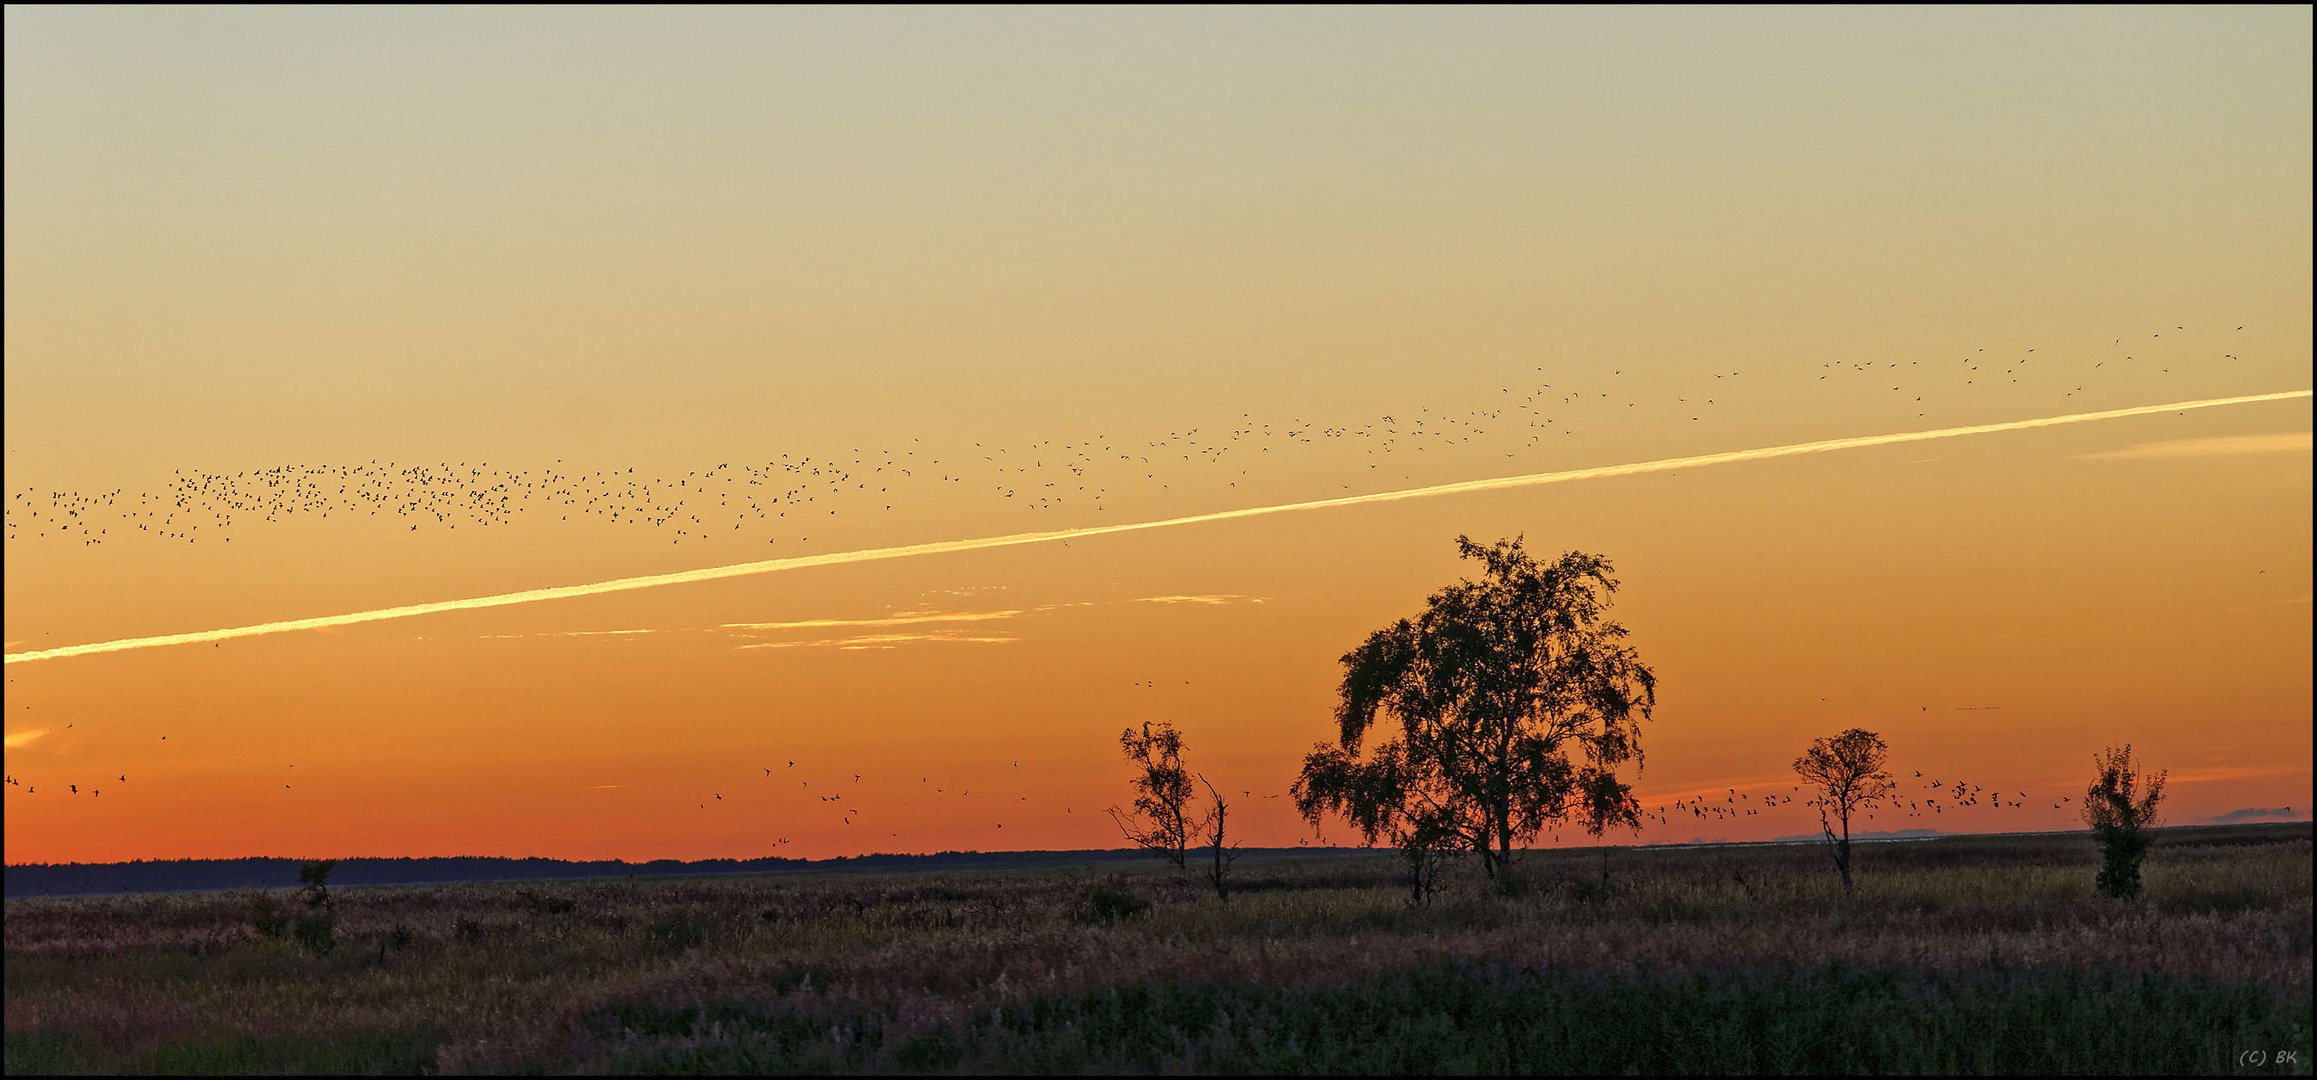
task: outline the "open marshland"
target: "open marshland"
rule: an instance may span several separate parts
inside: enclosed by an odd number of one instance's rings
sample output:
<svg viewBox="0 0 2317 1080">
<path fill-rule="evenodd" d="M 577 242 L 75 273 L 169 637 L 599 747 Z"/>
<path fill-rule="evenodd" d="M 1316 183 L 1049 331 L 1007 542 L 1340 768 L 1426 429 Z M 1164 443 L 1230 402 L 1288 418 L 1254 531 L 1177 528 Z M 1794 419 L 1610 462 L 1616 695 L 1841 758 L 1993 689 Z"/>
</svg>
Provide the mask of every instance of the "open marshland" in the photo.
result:
<svg viewBox="0 0 2317 1080">
<path fill-rule="evenodd" d="M 1459 865 L 1429 905 L 1411 907 L 1395 856 L 1370 852 L 1243 859 L 1227 901 L 1179 889 L 1161 866 L 799 873 L 741 877 L 334 889 L 325 927 L 288 881 L 281 890 L 9 901 L 6 922 L 6 1067 L 9 1072 L 1641 1072 L 2168 1072 L 2308 1075 L 2311 1014 L 2311 826 L 2305 824 L 2167 830 L 2136 901 L 2110 901 L 2093 890 L 2098 855 L 2083 835 L 1971 837 L 1866 845 L 1859 856 L 1859 894 L 1846 900 L 1822 851 L 1806 846 L 1540 851 L 1527 858 L 1518 895 L 1499 896 Z"/>
</svg>

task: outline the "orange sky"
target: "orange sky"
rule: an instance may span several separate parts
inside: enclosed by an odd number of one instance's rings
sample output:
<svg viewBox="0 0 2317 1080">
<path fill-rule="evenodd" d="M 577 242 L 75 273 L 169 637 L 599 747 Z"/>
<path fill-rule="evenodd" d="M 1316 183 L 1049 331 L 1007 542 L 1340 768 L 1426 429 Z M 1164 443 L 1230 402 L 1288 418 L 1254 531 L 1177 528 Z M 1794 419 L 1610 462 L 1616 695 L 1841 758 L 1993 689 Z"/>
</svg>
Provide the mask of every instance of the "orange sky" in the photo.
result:
<svg viewBox="0 0 2317 1080">
<path fill-rule="evenodd" d="M 17 652 L 833 551 L 1132 521 L 1549 470 L 2310 386 L 2310 27 L 2307 9 L 2054 11 L 939 12 L 7 11 L 6 642 Z M 1643 802 L 1732 788 L 1781 791 L 1808 740 L 1855 724 L 1883 732 L 1902 771 L 2028 793 L 2027 805 L 1870 827 L 2059 828 L 2107 742 L 2173 771 L 2172 821 L 2310 804 L 2311 407 L 2306 399 L 781 574 L 6 668 L 8 862 L 197 856 L 486 854 L 640 858 L 1117 846 L 1103 807 L 1128 799 L 1119 729 L 1171 718 L 1255 845 L 1309 837 L 1282 794 L 1329 722 L 1339 655 L 1461 573 L 1455 535 L 1605 553 L 1625 583 L 1614 611 L 1660 679 Z M 1671 822 L 1643 840 L 1754 839 L 1812 831 L 1803 810 Z M 259 470 L 312 469 L 298 498 Z"/>
</svg>

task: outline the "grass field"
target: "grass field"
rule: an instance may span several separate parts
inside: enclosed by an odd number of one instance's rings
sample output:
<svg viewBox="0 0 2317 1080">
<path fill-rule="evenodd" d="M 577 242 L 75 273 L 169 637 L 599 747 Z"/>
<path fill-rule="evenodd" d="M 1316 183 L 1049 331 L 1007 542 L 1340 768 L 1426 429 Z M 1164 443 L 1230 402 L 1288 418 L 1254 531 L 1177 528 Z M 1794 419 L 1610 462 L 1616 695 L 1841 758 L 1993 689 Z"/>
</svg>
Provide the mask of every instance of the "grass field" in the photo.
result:
<svg viewBox="0 0 2317 1080">
<path fill-rule="evenodd" d="M 251 893 L 9 901 L 5 928 L 6 1072 L 1544 1072 L 1972 1072 L 2309 1074 L 2312 997 L 2311 826 L 2168 829 L 2148 865 L 2146 895 L 2126 903 L 2095 896 L 2096 851 L 2087 836 L 1977 837 L 1868 845 L 1859 854 L 1860 895 L 1846 901 L 1825 855 L 1805 846 L 1613 851 L 1606 866 L 1595 851 L 1535 852 L 1520 896 L 1496 897 L 1463 865 L 1431 906 L 1411 909 L 1389 854 L 1243 860 L 1231 900 L 1180 894 L 1163 873 L 1088 869 L 811 873 L 741 878 L 337 889 L 334 949 L 259 932 Z"/>
</svg>

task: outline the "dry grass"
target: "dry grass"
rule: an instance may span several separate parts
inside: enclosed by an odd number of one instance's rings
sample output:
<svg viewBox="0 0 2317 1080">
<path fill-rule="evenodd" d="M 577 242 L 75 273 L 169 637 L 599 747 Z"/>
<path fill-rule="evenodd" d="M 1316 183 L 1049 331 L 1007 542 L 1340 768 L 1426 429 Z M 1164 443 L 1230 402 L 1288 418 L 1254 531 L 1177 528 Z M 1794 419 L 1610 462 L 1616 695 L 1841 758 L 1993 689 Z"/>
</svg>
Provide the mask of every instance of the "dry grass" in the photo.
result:
<svg viewBox="0 0 2317 1080">
<path fill-rule="evenodd" d="M 1392 857 L 1245 860 L 1231 902 L 1178 895 L 1161 875 L 1082 870 L 807 873 L 727 879 L 338 889 L 338 948 L 325 957 L 251 931 L 246 893 L 8 902 L 6 932 L 6 1070 L 218 1072 L 1031 1071 L 2232 1071 L 2239 1050 L 2299 1048 L 2298 1073 L 2308 1073 L 2312 921 L 2309 825 L 2171 831 L 2148 864 L 2146 896 L 2121 903 L 2094 894 L 2097 853 L 2086 837 L 1965 838 L 1867 846 L 1858 855 L 1861 895 L 1846 902 L 1826 857 L 1807 847 L 1615 852 L 1606 888 L 1593 852 L 1537 852 L 1527 864 L 1528 891 L 1509 900 L 1481 891 L 1469 866 L 1429 909 L 1408 908 Z M 1150 902 L 1141 914 L 1117 915 L 1120 891 Z"/>
</svg>

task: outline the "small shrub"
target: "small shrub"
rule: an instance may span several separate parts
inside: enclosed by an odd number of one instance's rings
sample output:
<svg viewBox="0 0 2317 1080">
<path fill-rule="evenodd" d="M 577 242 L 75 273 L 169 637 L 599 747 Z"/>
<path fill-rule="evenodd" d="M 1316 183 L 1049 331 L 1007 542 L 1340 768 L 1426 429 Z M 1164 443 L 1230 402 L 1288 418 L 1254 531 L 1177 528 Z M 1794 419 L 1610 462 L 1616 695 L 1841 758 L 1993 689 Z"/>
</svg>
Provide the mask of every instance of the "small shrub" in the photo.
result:
<svg viewBox="0 0 2317 1080">
<path fill-rule="evenodd" d="M 1583 904 L 1606 904 L 1616 901 L 1620 893 L 1617 885 L 1611 878 L 1603 877 L 1596 880 L 1588 878 L 1577 879 L 1570 884 L 1571 894 L 1576 901 Z"/>
<path fill-rule="evenodd" d="M 292 922 L 292 934 L 301 947 L 316 956 L 326 956 L 335 948 L 334 916 L 324 910 L 313 910 L 298 914 Z"/>
<path fill-rule="evenodd" d="M 299 896 L 309 908 L 320 910 L 332 910 L 334 905 L 326 886 L 327 879 L 334 870 L 336 860 L 323 860 L 304 864 L 299 873 L 300 886 Z"/>
<path fill-rule="evenodd" d="M 1088 898 L 1088 910 L 1091 918 L 1096 921 L 1107 923 L 1140 915 L 1149 908 L 1150 902 L 1113 885 L 1101 885 L 1092 890 Z"/>
<path fill-rule="evenodd" d="M 516 893 L 532 915 L 558 915 L 570 913 L 576 909 L 576 902 L 569 898 L 556 896 L 543 896 L 528 889 L 521 889 Z"/>
<path fill-rule="evenodd" d="M 454 924 L 454 933 L 462 942 L 473 943 L 478 942 L 484 937 L 485 929 L 480 923 L 465 917 L 459 917 Z"/>
<path fill-rule="evenodd" d="M 377 960 L 383 963 L 392 952 L 406 948 L 412 943 L 413 937 L 410 931 L 404 926 L 397 924 L 389 930 L 379 935 L 377 941 Z"/>
<path fill-rule="evenodd" d="M 290 920 L 289 931 L 301 947 L 314 956 L 326 956 L 336 948 L 334 903 L 326 887 L 327 880 L 335 866 L 335 860 L 322 860 L 305 864 L 298 873 L 301 886 L 297 895 L 307 908 Z"/>
<path fill-rule="evenodd" d="M 264 937 L 278 939 L 286 935 L 290 927 L 290 919 L 280 903 L 272 896 L 261 892 L 251 894 L 247 904 L 247 922 L 255 932 Z"/>
<path fill-rule="evenodd" d="M 666 912 L 652 922 L 648 930 L 649 935 L 655 942 L 672 951 L 684 951 L 700 945 L 705 939 L 709 928 L 707 920 L 686 909 L 678 908 Z"/>
</svg>

